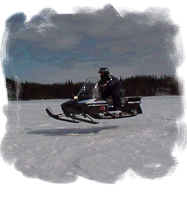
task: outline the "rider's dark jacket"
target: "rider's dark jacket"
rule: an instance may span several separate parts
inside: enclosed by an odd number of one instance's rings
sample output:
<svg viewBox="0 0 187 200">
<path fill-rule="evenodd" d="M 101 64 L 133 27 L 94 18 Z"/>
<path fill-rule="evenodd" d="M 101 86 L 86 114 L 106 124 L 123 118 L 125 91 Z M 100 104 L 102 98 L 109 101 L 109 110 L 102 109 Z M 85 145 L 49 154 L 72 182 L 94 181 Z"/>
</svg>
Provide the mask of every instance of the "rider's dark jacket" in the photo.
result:
<svg viewBox="0 0 187 200">
<path fill-rule="evenodd" d="M 120 108 L 121 106 L 121 97 L 122 85 L 118 78 L 117 78 L 112 75 L 108 75 L 108 76 L 101 77 L 101 80 L 99 82 L 100 94 L 102 98 L 107 98 L 111 96 L 112 96 L 113 100 L 114 106 Z M 107 84 L 107 86 L 106 87 L 102 87 L 103 84 Z"/>
</svg>

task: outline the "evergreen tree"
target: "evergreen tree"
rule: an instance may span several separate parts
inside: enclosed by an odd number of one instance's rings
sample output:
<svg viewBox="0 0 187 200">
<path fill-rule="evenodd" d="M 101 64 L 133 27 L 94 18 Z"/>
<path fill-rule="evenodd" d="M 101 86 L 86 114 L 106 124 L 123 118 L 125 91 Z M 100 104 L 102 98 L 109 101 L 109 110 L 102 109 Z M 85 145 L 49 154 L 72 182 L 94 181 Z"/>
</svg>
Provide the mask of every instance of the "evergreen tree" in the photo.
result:
<svg viewBox="0 0 187 200">
<path fill-rule="evenodd" d="M 18 100 L 18 98 L 21 100 L 52 99 L 59 99 L 70 98 L 74 95 L 77 95 L 79 91 L 83 84 L 83 82 L 74 83 L 70 80 L 68 80 L 64 83 L 44 84 L 24 82 L 18 82 L 12 77 L 10 78 L 6 78 L 6 85 L 8 97 L 9 100 Z M 179 83 L 175 77 L 163 75 L 159 77 L 154 75 L 150 76 L 140 75 L 142 76 L 137 76 L 124 79 L 124 78 L 120 77 L 120 81 L 122 82 L 123 87 L 125 96 L 147 96 L 164 95 L 162 94 L 169 95 L 180 95 Z M 18 93 L 18 89 L 15 87 L 19 85 L 20 93 Z"/>
</svg>

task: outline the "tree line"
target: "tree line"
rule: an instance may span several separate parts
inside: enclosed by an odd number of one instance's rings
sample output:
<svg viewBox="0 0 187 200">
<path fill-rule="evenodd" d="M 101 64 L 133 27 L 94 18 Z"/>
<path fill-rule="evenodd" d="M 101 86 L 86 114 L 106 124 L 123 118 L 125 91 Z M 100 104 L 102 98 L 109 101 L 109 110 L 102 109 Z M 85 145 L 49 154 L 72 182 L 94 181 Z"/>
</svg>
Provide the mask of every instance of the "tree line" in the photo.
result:
<svg viewBox="0 0 187 200">
<path fill-rule="evenodd" d="M 153 75 L 151 76 L 141 75 L 139 76 L 132 77 L 124 79 L 123 79 L 120 77 L 123 87 L 125 91 L 125 96 L 150 96 L 169 95 L 179 95 L 181 94 L 180 89 L 179 81 L 174 77 L 173 76 L 169 76 L 163 75 L 159 77 Z"/>
<path fill-rule="evenodd" d="M 73 83 L 70 79 L 64 83 L 43 84 L 28 82 L 22 82 L 13 78 L 6 78 L 6 84 L 8 99 L 9 101 L 16 100 L 28 100 L 51 99 L 68 99 L 77 94 L 80 89 L 84 83 L 84 82 Z M 180 95 L 179 83 L 174 76 L 168 76 L 164 75 L 160 77 L 154 76 L 149 76 L 143 75 L 141 76 L 136 76 L 128 78 L 123 79 L 125 78 L 119 77 L 123 87 L 124 96 L 148 96 L 169 95 Z"/>
</svg>

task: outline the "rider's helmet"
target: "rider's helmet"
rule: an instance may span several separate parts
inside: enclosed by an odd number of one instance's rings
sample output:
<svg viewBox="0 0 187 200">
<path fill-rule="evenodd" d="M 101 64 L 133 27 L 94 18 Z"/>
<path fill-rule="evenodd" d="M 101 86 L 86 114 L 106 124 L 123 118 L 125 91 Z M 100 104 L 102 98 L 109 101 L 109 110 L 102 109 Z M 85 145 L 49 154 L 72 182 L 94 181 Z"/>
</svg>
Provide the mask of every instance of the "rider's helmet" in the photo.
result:
<svg viewBox="0 0 187 200">
<path fill-rule="evenodd" d="M 108 68 L 99 68 L 101 69 L 97 72 L 101 74 L 102 72 L 104 76 L 108 76 L 110 73 Z"/>
</svg>

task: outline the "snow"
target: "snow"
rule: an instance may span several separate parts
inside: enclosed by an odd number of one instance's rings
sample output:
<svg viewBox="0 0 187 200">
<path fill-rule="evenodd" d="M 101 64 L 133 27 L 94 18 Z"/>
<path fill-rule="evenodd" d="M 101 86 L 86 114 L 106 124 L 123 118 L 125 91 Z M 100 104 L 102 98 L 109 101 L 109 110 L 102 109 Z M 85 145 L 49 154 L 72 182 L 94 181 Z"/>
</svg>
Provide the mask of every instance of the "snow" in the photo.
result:
<svg viewBox="0 0 187 200">
<path fill-rule="evenodd" d="M 87 124 L 83 122 L 80 124 L 71 124 L 50 118 L 45 111 L 46 106 L 50 106 L 55 113 L 61 113 L 60 104 L 66 100 L 17 101 L 9 103 L 5 110 L 7 118 L 7 131 L 2 141 L 2 155 L 5 161 L 14 165 L 17 171 L 20 171 L 24 176 L 41 180 L 52 183 L 71 183 L 76 182 L 78 177 L 81 177 L 95 182 L 112 184 L 125 179 L 130 172 L 144 179 L 159 179 L 172 174 L 177 166 L 177 159 L 171 154 L 176 144 L 180 149 L 184 149 L 185 143 L 185 124 L 181 121 L 177 121 L 183 114 L 182 100 L 181 96 L 160 96 L 158 97 L 143 97 L 141 106 L 144 113 L 137 116 L 123 119 L 105 120 L 101 120 L 98 125 Z"/>
</svg>

